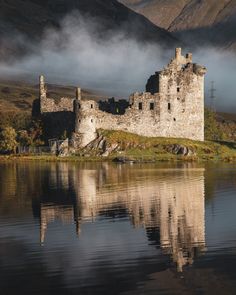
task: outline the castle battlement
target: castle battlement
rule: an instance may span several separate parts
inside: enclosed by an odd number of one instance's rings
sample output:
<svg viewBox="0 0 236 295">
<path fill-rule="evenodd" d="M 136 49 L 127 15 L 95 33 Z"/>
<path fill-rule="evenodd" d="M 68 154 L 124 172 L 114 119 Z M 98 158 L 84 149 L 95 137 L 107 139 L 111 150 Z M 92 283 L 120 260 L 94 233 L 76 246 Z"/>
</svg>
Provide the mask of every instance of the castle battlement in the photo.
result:
<svg viewBox="0 0 236 295">
<path fill-rule="evenodd" d="M 83 100 L 81 96 L 81 88 L 76 88 L 76 96 L 74 100 L 67 98 L 62 98 L 59 102 L 47 97 L 44 77 L 40 76 L 40 114 L 60 112 L 74 112 L 74 134 L 77 141 L 77 146 L 83 147 L 96 138 L 98 129 L 121 130 L 144 136 L 155 137 L 166 137 L 185 138 L 204 141 L 204 76 L 206 72 L 206 68 L 192 62 L 192 54 L 188 53 L 183 57 L 181 53 L 181 48 L 176 48 L 175 52 L 175 56 L 163 70 L 155 72 L 148 80 L 146 86 L 146 92 L 140 93 L 136 92 L 130 95 L 129 100 L 118 100 L 110 99 L 106 101 Z"/>
</svg>

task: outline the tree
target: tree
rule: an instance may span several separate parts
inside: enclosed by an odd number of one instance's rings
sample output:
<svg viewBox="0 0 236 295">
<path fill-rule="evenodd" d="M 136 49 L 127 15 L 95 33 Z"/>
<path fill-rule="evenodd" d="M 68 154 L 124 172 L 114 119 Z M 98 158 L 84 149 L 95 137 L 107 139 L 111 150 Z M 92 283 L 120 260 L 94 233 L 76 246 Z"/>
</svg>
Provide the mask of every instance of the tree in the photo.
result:
<svg viewBox="0 0 236 295">
<path fill-rule="evenodd" d="M 44 141 L 42 139 L 43 133 L 43 129 L 42 122 L 39 120 L 32 120 L 31 125 L 28 131 L 28 134 L 31 139 L 32 142 L 31 145 L 38 146 L 43 145 L 44 143 Z"/>
<path fill-rule="evenodd" d="M 21 130 L 17 132 L 17 142 L 22 146 L 31 146 L 33 144 L 33 140 L 28 133 L 27 130 Z"/>
<path fill-rule="evenodd" d="M 16 132 L 14 128 L 10 127 L 4 127 L 0 132 L 0 152 L 3 153 L 9 153 L 16 152 L 17 143 L 16 138 Z"/>
<path fill-rule="evenodd" d="M 210 140 L 222 140 L 223 138 L 223 133 L 216 119 L 216 113 L 212 111 L 208 108 L 205 108 L 205 132 L 205 139 Z"/>
</svg>

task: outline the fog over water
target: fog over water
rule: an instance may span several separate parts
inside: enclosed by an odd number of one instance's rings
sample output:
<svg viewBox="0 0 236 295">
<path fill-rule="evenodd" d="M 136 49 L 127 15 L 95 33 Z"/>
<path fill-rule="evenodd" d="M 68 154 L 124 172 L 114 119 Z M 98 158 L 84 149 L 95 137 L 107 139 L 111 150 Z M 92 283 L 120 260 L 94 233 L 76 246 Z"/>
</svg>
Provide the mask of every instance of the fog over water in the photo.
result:
<svg viewBox="0 0 236 295">
<path fill-rule="evenodd" d="M 142 44 L 135 40 L 127 39 L 122 33 L 112 32 L 106 34 L 105 38 L 101 38 L 102 32 L 98 38 L 97 33 L 100 29 L 100 25 L 93 19 L 86 19 L 77 14 L 72 14 L 62 21 L 62 30 L 57 30 L 49 29 L 45 32 L 44 36 L 39 44 L 31 44 L 27 41 L 25 45 L 33 49 L 33 53 L 11 64 L 2 62 L 0 65 L 0 77 L 16 79 L 20 77 L 30 80 L 30 82 L 37 83 L 38 75 L 42 73 L 46 76 L 46 80 L 51 83 L 74 85 L 78 85 L 84 88 L 94 89 L 111 96 L 128 98 L 129 94 L 135 91 L 144 91 L 147 78 L 156 71 L 162 69 L 169 61 L 174 54 L 174 48 L 165 51 L 160 47 L 155 44 Z M 217 50 L 213 48 L 204 48 L 193 51 L 193 61 L 203 65 L 207 67 L 206 84 L 206 103 L 208 103 L 210 81 L 215 81 L 217 103 L 216 105 L 218 110 L 229 111 L 236 111 L 236 103 L 235 99 L 236 87 L 236 80 L 235 76 L 236 66 L 236 59 L 233 53 Z M 183 48 L 184 55 L 188 51 Z"/>
</svg>

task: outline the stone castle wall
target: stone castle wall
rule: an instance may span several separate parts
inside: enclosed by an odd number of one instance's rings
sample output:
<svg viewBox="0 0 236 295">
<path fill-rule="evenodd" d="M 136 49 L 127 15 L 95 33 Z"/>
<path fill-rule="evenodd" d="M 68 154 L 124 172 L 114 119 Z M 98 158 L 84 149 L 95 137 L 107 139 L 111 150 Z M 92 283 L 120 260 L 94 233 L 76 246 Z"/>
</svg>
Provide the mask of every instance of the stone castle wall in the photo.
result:
<svg viewBox="0 0 236 295">
<path fill-rule="evenodd" d="M 43 114 L 59 112 L 74 112 L 75 121 L 74 126 L 74 138 L 77 142 L 77 146 L 83 147 L 96 138 L 98 129 L 120 130 L 150 137 L 166 137 L 185 138 L 204 141 L 204 75 L 207 70 L 203 67 L 192 63 L 192 54 L 181 56 L 181 49 L 177 47 L 174 57 L 168 65 L 161 71 L 157 72 L 149 78 L 146 87 L 146 92 L 142 93 L 135 93 L 131 95 L 128 104 L 116 102 L 112 100 L 102 103 L 98 103 L 92 100 L 81 100 L 81 88 L 77 88 L 76 99 L 62 98 L 58 101 L 47 97 L 45 84 L 42 75 L 40 78 L 40 113 Z"/>
<path fill-rule="evenodd" d="M 74 110 L 74 100 L 70 98 L 63 97 L 58 100 L 56 100 L 52 98 L 47 98 L 42 101 L 40 106 L 41 110 L 41 113 L 60 112 L 73 112 Z"/>
<path fill-rule="evenodd" d="M 97 103 L 91 100 L 87 101 L 78 101 L 77 124 L 76 123 L 75 133 L 81 134 L 81 145 L 84 146 L 92 140 L 96 138 L 96 129 L 121 130 L 146 136 L 157 136 L 161 131 L 157 129 L 159 122 L 160 105 L 159 104 L 159 94 L 153 95 L 149 93 L 144 93 L 142 94 L 134 94 L 129 100 L 134 102 L 126 109 L 125 115 L 115 115 L 99 110 L 99 107 Z M 153 104 L 154 109 L 150 111 L 150 105 Z M 142 109 L 139 109 L 140 102 L 142 105 Z"/>
</svg>

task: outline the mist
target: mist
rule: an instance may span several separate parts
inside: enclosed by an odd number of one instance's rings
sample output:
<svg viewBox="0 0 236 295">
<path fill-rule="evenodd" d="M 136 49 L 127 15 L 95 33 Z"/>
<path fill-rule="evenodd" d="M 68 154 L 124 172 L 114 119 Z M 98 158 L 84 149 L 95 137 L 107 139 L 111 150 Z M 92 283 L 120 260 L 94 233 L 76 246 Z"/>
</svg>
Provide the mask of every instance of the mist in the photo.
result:
<svg viewBox="0 0 236 295">
<path fill-rule="evenodd" d="M 2 62 L 0 65 L 0 78 L 15 79 L 22 77 L 36 84 L 40 74 L 45 75 L 47 82 L 56 84 L 80 86 L 80 87 L 93 90 L 103 94 L 120 98 L 127 98 L 133 91 L 144 91 L 147 78 L 156 71 L 162 69 L 174 55 L 174 47 L 166 51 L 156 44 L 141 43 L 133 39 L 129 39 L 119 32 L 110 32 L 102 39 L 102 32 L 98 33 L 100 27 L 95 19 L 86 19 L 77 13 L 73 13 L 62 21 L 60 30 L 50 29 L 46 30 L 40 44 L 32 44 L 25 41 L 25 46 L 30 48 L 32 53 L 12 63 Z M 216 110 L 233 112 L 236 111 L 236 103 L 235 99 L 236 87 L 236 80 L 235 78 L 236 66 L 235 54 L 207 47 L 193 51 L 193 61 L 198 63 L 207 67 L 205 88 L 206 104 L 209 104 L 209 95 L 210 81 L 214 81 L 216 89 Z M 182 52 L 186 53 L 184 47 Z M 21 42 L 25 38 L 21 37 Z"/>
</svg>

